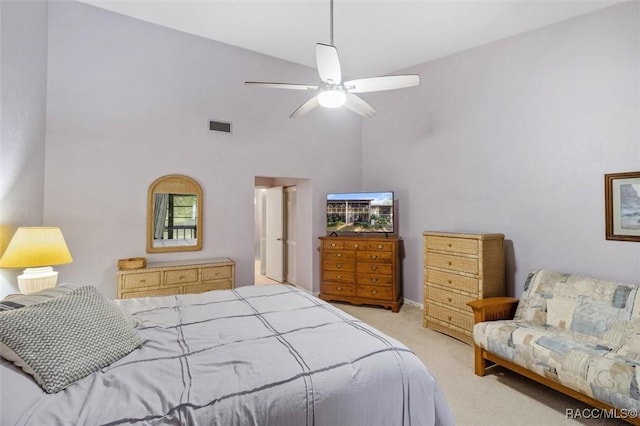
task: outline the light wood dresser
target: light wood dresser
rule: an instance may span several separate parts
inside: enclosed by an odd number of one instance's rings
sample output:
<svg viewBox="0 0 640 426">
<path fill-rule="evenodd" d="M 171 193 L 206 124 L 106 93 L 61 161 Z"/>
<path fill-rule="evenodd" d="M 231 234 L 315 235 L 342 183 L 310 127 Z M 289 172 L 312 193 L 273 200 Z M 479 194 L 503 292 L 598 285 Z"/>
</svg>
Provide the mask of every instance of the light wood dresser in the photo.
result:
<svg viewBox="0 0 640 426">
<path fill-rule="evenodd" d="M 402 302 L 401 238 L 397 237 L 380 238 L 376 237 L 321 237 L 320 259 L 321 265 L 321 281 L 320 298 L 327 301 L 342 301 L 360 305 L 365 304 L 382 306 L 390 309 L 394 312 L 398 312 Z"/>
<path fill-rule="evenodd" d="M 473 344 L 472 330 L 474 323 L 472 309 L 465 304 L 471 301 L 496 296 L 503 296 L 505 291 L 504 278 L 504 234 L 477 234 L 434 232 L 423 232 L 424 248 L 424 326 L 456 338 L 468 344 Z"/>
<path fill-rule="evenodd" d="M 145 268 L 126 270 L 118 270 L 117 275 L 117 297 L 121 299 L 140 297 L 163 296 L 176 294 L 197 293 L 214 290 L 235 288 L 235 262 L 227 258 L 214 258 L 194 261 L 161 262 L 149 263 Z"/>
</svg>

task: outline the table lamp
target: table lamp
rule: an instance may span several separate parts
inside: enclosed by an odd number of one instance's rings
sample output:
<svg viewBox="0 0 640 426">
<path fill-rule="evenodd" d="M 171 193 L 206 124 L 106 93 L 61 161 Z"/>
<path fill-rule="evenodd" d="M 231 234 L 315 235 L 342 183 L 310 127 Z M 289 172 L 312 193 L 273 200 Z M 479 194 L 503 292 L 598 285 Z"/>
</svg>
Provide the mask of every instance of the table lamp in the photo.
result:
<svg viewBox="0 0 640 426">
<path fill-rule="evenodd" d="M 0 260 L 0 268 L 26 268 L 23 274 L 17 277 L 20 291 L 25 294 L 32 293 L 47 288 L 56 286 L 58 272 L 54 271 L 51 265 L 66 264 L 73 260 L 61 232 L 58 227 L 19 227 L 15 233 Z"/>
</svg>

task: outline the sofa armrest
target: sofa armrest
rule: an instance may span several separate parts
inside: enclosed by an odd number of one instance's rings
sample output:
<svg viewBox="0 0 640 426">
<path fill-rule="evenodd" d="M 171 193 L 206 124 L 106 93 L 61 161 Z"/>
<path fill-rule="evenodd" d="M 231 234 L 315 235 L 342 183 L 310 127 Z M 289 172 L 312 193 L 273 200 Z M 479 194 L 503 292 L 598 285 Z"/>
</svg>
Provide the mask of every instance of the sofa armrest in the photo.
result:
<svg viewBox="0 0 640 426">
<path fill-rule="evenodd" d="M 493 298 L 479 299 L 466 304 L 472 308 L 474 315 L 474 323 L 486 321 L 512 319 L 515 313 L 518 301 L 518 298 L 508 297 L 491 297 Z"/>
<path fill-rule="evenodd" d="M 518 299 L 510 297 L 493 297 L 489 298 L 476 300 L 466 303 L 472 308 L 474 315 L 474 324 L 485 321 L 502 320 L 512 319 L 515 313 L 517 307 Z M 490 360 L 485 359 L 484 350 L 474 342 L 474 371 L 476 375 L 483 376 Z"/>
</svg>

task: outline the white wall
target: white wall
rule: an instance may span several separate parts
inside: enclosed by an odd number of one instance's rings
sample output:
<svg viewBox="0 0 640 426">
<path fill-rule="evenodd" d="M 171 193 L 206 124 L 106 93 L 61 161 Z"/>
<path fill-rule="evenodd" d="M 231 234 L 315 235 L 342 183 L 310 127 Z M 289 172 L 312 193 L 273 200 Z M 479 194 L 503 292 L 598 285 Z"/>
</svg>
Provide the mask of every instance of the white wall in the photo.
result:
<svg viewBox="0 0 640 426">
<path fill-rule="evenodd" d="M 640 169 L 640 4 L 628 3 L 409 69 L 422 75 L 420 88 L 364 95 L 379 111 L 378 116 L 363 123 L 349 112 L 320 110 L 297 121 L 286 118 L 305 99 L 303 93 L 244 88 L 243 80 L 316 81 L 314 70 L 120 16 L 85 4 L 54 2 L 50 3 L 48 93 L 47 89 L 47 3 L 2 1 L 0 5 L 2 55 L 0 223 L 0 251 L 18 225 L 61 225 L 74 257 L 74 263 L 58 267 L 62 280 L 97 284 L 107 296 L 115 296 L 116 259 L 145 254 L 146 187 L 157 177 L 169 173 L 185 173 L 197 179 L 205 189 L 205 236 L 203 252 L 147 255 L 152 260 L 229 256 L 238 261 L 238 284 L 250 284 L 253 264 L 253 176 L 291 176 L 308 179 L 304 189 L 310 194 L 299 199 L 301 213 L 313 217 L 308 233 L 299 237 L 298 276 L 305 287 L 318 291 L 316 236 L 324 234 L 324 193 L 331 191 L 393 189 L 399 202 L 401 234 L 405 239 L 405 297 L 422 301 L 422 230 L 504 232 L 508 240 L 508 292 L 518 295 L 529 269 L 542 267 L 637 282 L 640 271 L 640 244 L 604 240 L 603 174 Z M 210 118 L 234 121 L 234 135 L 217 135 L 205 130 Z M 0 293 L 14 292 L 16 271 L 0 270 Z M 45 125 L 43 105 L 47 100 L 46 167 L 42 167 Z"/>
<path fill-rule="evenodd" d="M 3 253 L 18 226 L 43 226 L 43 199 L 44 185 L 47 60 L 47 2 L 37 1 L 11 1 L 1 0 L 0 5 L 0 190 L 0 253 Z M 0 269 L 0 298 L 18 291 L 16 277 L 23 271 L 14 269 Z"/>
<path fill-rule="evenodd" d="M 406 297 L 417 302 L 423 299 L 422 231 L 437 230 L 505 233 L 507 241 L 507 279 L 510 294 L 520 295 L 527 273 L 534 268 L 548 268 L 629 282 L 640 281 L 640 243 L 605 241 L 603 174 L 640 170 L 640 2 L 628 3 L 434 61 L 405 71 L 421 74 L 421 86 L 398 95 L 392 91 L 368 96 L 380 111 L 377 117 L 364 122 L 363 139 L 364 190 L 395 189 L 406 250 L 404 288 Z"/>
<path fill-rule="evenodd" d="M 44 209 L 45 222 L 61 226 L 75 261 L 61 270 L 61 280 L 97 285 L 108 297 L 115 297 L 116 259 L 143 255 L 152 261 L 228 256 L 237 262 L 237 285 L 253 284 L 254 248 L 254 176 L 290 176 L 310 180 L 301 190 L 311 190 L 299 200 L 301 210 L 315 212 L 305 234 L 299 236 L 298 284 L 312 291 L 319 288 L 317 237 L 324 234 L 324 195 L 330 187 L 361 186 L 361 119 L 347 111 L 317 110 L 299 119 L 288 119 L 289 114 L 307 99 L 308 93 L 249 88 L 242 84 L 247 80 L 316 82 L 315 70 L 165 28 L 78 3 L 56 2 L 50 4 L 46 163 Z M 149 184 L 159 176 L 171 173 L 187 174 L 204 186 L 204 243 L 202 252 L 145 254 L 146 195 Z M 233 122 L 232 136 L 208 132 L 208 121 L 214 118 Z"/>
</svg>

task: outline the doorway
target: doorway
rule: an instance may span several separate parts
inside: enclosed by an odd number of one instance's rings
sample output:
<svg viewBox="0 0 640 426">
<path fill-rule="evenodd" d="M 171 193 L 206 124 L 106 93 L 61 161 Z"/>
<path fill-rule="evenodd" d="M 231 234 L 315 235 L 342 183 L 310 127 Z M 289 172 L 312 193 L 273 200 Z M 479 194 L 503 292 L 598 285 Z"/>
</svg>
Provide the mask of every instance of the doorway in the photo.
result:
<svg viewBox="0 0 640 426">
<path fill-rule="evenodd" d="M 297 240 L 297 189 L 295 179 L 270 178 L 256 177 L 254 196 L 255 216 L 255 285 L 265 285 L 278 283 L 297 284 L 296 272 Z"/>
</svg>

